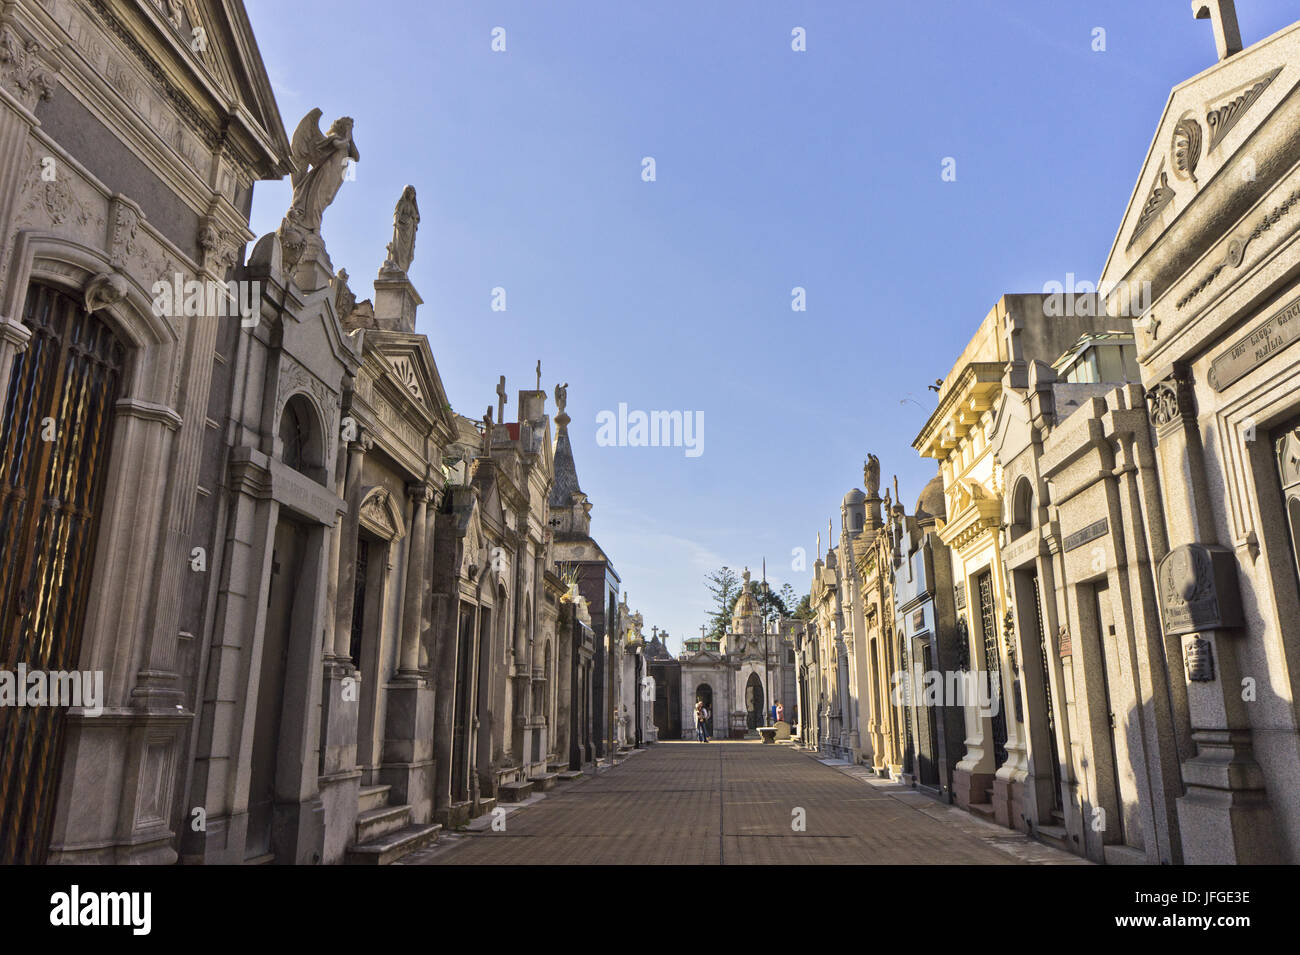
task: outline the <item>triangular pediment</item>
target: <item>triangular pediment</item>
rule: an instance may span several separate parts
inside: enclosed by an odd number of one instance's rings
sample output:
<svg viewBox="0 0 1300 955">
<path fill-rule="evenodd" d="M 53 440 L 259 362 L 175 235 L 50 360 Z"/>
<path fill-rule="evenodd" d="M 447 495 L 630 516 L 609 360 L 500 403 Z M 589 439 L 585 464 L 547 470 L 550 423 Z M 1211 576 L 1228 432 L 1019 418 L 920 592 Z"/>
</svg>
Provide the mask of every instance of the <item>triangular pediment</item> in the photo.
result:
<svg viewBox="0 0 1300 955">
<path fill-rule="evenodd" d="M 365 333 L 365 353 L 374 353 L 381 359 L 386 375 L 397 384 L 408 398 L 427 413 L 438 425 L 446 441 L 454 440 L 458 432 L 450 404 L 427 339 L 424 335 L 368 328 Z"/>
<path fill-rule="evenodd" d="M 1021 452 L 1029 445 L 1031 437 L 1028 412 L 1023 394 L 1018 391 L 1003 391 L 999 397 L 995 422 L 994 434 L 990 443 L 1004 464 Z"/>
<path fill-rule="evenodd" d="M 1214 233 L 1233 224 L 1295 160 L 1273 161 L 1293 145 L 1288 137 L 1277 136 L 1273 124 L 1293 125 L 1280 115 L 1279 107 L 1300 95 L 1300 24 L 1296 24 L 1220 62 L 1172 89 L 1112 246 L 1099 286 L 1103 292 L 1114 290 L 1109 303 L 1113 315 L 1139 292 L 1129 284 L 1150 281 L 1152 299 L 1157 299 L 1217 237 Z"/>
<path fill-rule="evenodd" d="M 710 651 L 702 650 L 692 655 L 681 657 L 681 661 L 685 663 L 711 665 L 720 662 L 721 656 Z"/>
</svg>

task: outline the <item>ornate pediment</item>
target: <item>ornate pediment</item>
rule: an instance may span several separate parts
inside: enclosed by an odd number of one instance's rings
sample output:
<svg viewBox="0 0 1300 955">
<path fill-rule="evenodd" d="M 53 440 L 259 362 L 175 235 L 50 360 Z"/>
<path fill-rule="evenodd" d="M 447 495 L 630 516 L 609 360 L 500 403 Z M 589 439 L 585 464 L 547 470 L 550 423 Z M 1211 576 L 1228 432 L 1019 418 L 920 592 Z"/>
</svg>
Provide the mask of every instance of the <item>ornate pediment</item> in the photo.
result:
<svg viewBox="0 0 1300 955">
<path fill-rule="evenodd" d="M 405 532 L 401 506 L 388 489 L 377 485 L 366 493 L 359 508 L 358 518 L 362 526 L 372 533 L 386 540 L 401 538 Z"/>
<path fill-rule="evenodd" d="M 435 422 L 440 422 L 447 438 L 453 438 L 457 431 L 450 406 L 426 337 L 418 334 L 381 329 L 367 329 L 364 348 L 371 373 L 377 378 L 381 377 L 390 383 L 389 393 L 396 398 L 399 394 Z"/>
<path fill-rule="evenodd" d="M 1123 307 L 1134 283 L 1150 282 L 1150 298 L 1155 301 L 1182 275 L 1183 271 L 1222 236 L 1221 228 L 1242 218 L 1275 184 L 1279 175 L 1294 165 L 1300 104 L 1295 93 L 1300 71 L 1300 28 L 1298 24 L 1231 56 L 1172 89 L 1098 285 L 1111 295 L 1110 308 Z M 1148 257 L 1148 250 L 1167 241 L 1170 251 Z M 1179 297 L 1193 298 L 1180 288 Z"/>
<path fill-rule="evenodd" d="M 423 403 L 425 399 L 419 378 L 409 356 L 404 355 L 389 359 L 389 363 L 395 375 L 415 400 Z"/>
</svg>

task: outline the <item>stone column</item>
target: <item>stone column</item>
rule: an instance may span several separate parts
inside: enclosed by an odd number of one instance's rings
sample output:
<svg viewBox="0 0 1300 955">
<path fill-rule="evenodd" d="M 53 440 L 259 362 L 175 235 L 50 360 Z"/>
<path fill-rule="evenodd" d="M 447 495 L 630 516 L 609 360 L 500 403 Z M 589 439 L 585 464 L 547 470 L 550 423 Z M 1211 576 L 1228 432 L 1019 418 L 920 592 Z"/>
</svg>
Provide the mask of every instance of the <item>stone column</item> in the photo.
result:
<svg viewBox="0 0 1300 955">
<path fill-rule="evenodd" d="M 425 548 L 429 489 L 427 485 L 422 482 L 408 485 L 408 495 L 412 501 L 411 533 L 408 547 L 399 664 L 399 674 L 405 677 L 419 675 L 419 652 L 423 613 Z"/>
<path fill-rule="evenodd" d="M 1181 764 L 1186 793 L 1177 799 L 1179 828 L 1182 837 L 1185 864 L 1283 863 L 1275 821 L 1253 749 L 1252 731 L 1240 690 L 1243 678 L 1235 644 L 1244 633 L 1235 555 L 1217 541 L 1205 470 L 1205 456 L 1195 410 L 1190 370 L 1176 365 L 1170 375 L 1152 386 L 1147 395 L 1158 442 L 1157 455 L 1171 552 L 1161 561 L 1158 569 L 1170 678 L 1187 680 L 1187 700 L 1196 754 Z M 1195 604 L 1179 595 L 1201 595 Z M 1202 592 L 1210 580 L 1208 597 Z"/>
<path fill-rule="evenodd" d="M 350 655 L 352 609 L 355 593 L 355 566 L 363 457 L 371 445 L 370 436 L 359 434 L 355 442 L 341 445 L 335 464 L 336 493 L 346 504 L 337 512 L 332 526 L 325 530 L 329 540 L 321 694 L 321 758 L 320 783 L 327 807 L 328 828 L 333 832 L 351 831 L 355 824 L 362 771 L 357 765 L 361 690 L 360 677 Z M 327 865 L 343 861 L 343 844 L 332 838 L 323 855 Z"/>
<path fill-rule="evenodd" d="M 350 645 L 355 587 L 356 556 L 360 506 L 362 497 L 361 479 L 365 454 L 373 447 L 373 438 L 365 432 L 359 432 L 357 438 L 348 448 L 348 456 L 345 498 L 348 511 L 339 523 L 338 576 L 334 631 L 334 657 L 341 659 L 350 659 Z"/>
<path fill-rule="evenodd" d="M 412 502 L 411 530 L 408 540 L 398 674 L 388 688 L 380 775 L 383 781 L 392 786 L 392 803 L 411 805 L 413 822 L 426 823 L 432 819 L 435 776 L 434 751 L 434 692 L 419 667 L 419 655 L 423 616 L 425 549 L 427 533 L 427 504 L 430 498 L 430 488 L 424 481 L 409 484 L 407 490 Z"/>
</svg>

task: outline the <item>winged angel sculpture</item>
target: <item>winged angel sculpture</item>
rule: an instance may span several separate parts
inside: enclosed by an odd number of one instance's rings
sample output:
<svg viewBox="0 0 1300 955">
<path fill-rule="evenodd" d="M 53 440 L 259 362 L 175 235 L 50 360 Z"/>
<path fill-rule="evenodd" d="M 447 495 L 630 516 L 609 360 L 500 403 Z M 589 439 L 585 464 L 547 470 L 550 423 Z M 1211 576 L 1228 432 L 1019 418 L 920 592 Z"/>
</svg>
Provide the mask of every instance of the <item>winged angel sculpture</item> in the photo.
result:
<svg viewBox="0 0 1300 955">
<path fill-rule="evenodd" d="M 319 235 L 323 213 L 332 202 L 344 180 L 348 161 L 359 161 L 359 154 L 352 137 L 353 119 L 349 117 L 336 118 L 325 134 L 320 131 L 321 108 L 314 108 L 300 121 L 292 137 L 290 149 L 294 167 L 291 173 L 292 197 L 291 205 L 280 230 L 286 261 L 290 267 L 302 258 L 309 243 L 323 248 Z"/>
</svg>

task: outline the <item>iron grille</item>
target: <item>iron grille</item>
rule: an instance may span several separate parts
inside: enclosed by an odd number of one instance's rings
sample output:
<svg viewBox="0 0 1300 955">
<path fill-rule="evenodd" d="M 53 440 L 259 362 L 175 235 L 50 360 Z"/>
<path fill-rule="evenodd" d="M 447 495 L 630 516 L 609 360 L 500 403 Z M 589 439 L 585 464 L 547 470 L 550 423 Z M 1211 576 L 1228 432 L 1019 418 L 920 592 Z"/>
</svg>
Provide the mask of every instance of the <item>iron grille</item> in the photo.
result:
<svg viewBox="0 0 1300 955">
<path fill-rule="evenodd" d="M 24 303 L 24 322 L 33 332 L 27 348 L 14 362 L 0 428 L 0 666 L 11 671 L 21 662 L 30 670 L 69 671 L 77 669 L 97 518 L 110 449 L 113 409 L 119 393 L 125 352 L 106 323 L 63 292 L 33 284 Z M 64 723 L 60 706 L 0 707 L 0 862 L 30 864 L 43 862 L 56 793 Z"/>
</svg>

